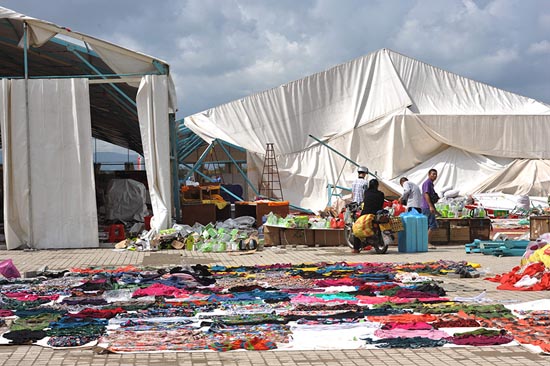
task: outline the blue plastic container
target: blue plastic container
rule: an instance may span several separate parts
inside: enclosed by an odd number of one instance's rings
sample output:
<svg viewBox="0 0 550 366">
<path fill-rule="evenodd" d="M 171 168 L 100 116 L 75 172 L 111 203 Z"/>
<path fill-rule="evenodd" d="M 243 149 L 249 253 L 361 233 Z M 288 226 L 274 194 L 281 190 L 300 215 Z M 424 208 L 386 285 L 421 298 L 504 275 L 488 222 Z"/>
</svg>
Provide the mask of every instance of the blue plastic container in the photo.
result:
<svg viewBox="0 0 550 366">
<path fill-rule="evenodd" d="M 417 228 L 416 217 L 412 214 L 409 211 L 400 215 L 402 219 L 404 227 L 404 230 L 398 233 L 398 252 L 412 253 L 417 251 Z"/>
<path fill-rule="evenodd" d="M 428 218 L 424 215 L 417 212 L 413 210 L 416 221 L 416 252 L 428 252 Z"/>
</svg>

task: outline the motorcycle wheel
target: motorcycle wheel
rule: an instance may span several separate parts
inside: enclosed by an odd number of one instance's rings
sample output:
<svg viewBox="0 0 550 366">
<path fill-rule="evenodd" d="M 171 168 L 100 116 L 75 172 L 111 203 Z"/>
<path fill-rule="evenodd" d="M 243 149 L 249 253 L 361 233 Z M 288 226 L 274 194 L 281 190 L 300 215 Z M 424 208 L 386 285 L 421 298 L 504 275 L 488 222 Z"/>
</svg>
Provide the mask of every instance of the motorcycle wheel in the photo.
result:
<svg viewBox="0 0 550 366">
<path fill-rule="evenodd" d="M 347 244 L 351 249 L 354 249 L 354 237 L 351 225 L 346 224 L 344 227 L 344 237 Z"/>
<path fill-rule="evenodd" d="M 381 231 L 379 232 L 377 236 L 377 239 L 373 246 L 377 254 L 384 254 L 387 252 L 389 245 L 384 242 Z"/>
</svg>

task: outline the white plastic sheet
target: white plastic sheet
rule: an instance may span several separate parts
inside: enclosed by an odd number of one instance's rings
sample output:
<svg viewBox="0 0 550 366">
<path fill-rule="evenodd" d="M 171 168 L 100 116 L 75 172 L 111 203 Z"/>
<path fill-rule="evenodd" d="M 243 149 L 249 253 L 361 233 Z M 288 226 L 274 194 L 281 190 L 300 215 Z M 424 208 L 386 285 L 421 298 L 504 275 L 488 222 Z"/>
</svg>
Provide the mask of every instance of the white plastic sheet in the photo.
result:
<svg viewBox="0 0 550 366">
<path fill-rule="evenodd" d="M 88 79 L 52 79 L 48 80 L 29 80 L 29 132 L 27 130 L 24 80 L 2 80 L 0 91 L 2 136 L 4 159 L 4 225 L 8 249 L 14 249 L 24 244 L 39 249 L 98 247 L 98 231 L 92 156 Z"/>
<path fill-rule="evenodd" d="M 356 175 L 356 168 L 311 138 L 311 134 L 359 164 L 377 172 L 381 179 L 396 182 L 402 175 L 418 177 L 416 183 L 426 176 L 429 168 L 440 166 L 438 184 L 451 184 L 462 192 L 476 192 L 485 181 L 515 159 L 550 159 L 550 145 L 544 132 L 550 130 L 550 106 L 543 103 L 480 83 L 384 49 L 299 80 L 219 106 L 185 118 L 185 125 L 208 142 L 218 137 L 248 150 L 247 160 L 249 180 L 256 184 L 260 182 L 266 143 L 273 142 L 285 199 L 296 205 L 316 210 L 324 208 L 327 202 L 327 184 L 350 186 Z M 525 181 L 519 185 L 536 187 L 529 175 L 520 175 Z M 546 185 L 543 190 L 531 189 L 534 194 L 543 195 L 550 186 Z M 453 164 L 437 159 L 443 151 Z"/>
<path fill-rule="evenodd" d="M 143 77 L 137 95 L 137 105 L 144 155 L 145 164 L 153 214 L 151 221 L 151 228 L 158 230 L 171 228 L 172 202 L 170 160 L 169 122 L 168 117 L 170 108 L 175 109 L 171 102 L 169 90 L 171 86 L 169 78 L 164 75 L 148 75 Z"/>
<path fill-rule="evenodd" d="M 113 179 L 109 181 L 106 194 L 106 220 L 136 221 L 143 222 L 148 211 L 146 206 L 147 192 L 145 185 L 137 181 L 130 179 Z"/>
</svg>

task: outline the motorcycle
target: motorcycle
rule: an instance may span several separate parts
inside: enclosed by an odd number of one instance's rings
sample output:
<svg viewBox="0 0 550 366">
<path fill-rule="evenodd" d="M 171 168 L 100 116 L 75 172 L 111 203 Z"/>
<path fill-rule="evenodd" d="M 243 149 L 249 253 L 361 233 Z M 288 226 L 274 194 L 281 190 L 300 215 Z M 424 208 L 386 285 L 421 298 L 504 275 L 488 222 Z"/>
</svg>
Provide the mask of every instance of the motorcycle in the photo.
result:
<svg viewBox="0 0 550 366">
<path fill-rule="evenodd" d="M 382 230 L 380 226 L 389 222 L 390 218 L 389 212 L 386 210 L 380 210 L 375 216 L 375 218 L 372 223 L 373 227 L 374 235 L 373 235 L 361 240 L 361 250 L 369 250 L 373 248 L 377 254 L 384 254 L 387 252 L 389 245 L 394 239 L 393 232 L 390 230 Z M 352 229 L 353 225 L 359 216 L 357 215 L 360 211 L 360 205 L 354 201 L 346 205 L 346 210 L 344 216 L 344 223 L 345 221 L 344 232 L 345 240 L 350 248 L 354 249 L 354 241 L 355 237 Z"/>
</svg>

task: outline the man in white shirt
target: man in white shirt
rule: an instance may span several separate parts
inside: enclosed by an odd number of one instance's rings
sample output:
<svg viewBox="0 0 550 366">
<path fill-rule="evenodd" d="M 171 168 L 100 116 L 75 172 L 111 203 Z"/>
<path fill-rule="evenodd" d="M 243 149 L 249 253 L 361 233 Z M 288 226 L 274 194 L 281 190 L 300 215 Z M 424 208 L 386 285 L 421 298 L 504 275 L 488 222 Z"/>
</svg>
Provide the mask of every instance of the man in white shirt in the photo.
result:
<svg viewBox="0 0 550 366">
<path fill-rule="evenodd" d="M 364 197 L 364 192 L 368 183 L 368 182 L 365 178 L 368 173 L 368 168 L 362 166 L 358 168 L 357 174 L 358 172 L 358 177 L 352 184 L 352 200 L 357 203 L 362 204 Z"/>
<path fill-rule="evenodd" d="M 420 188 L 415 184 L 409 181 L 405 176 L 400 179 L 400 184 L 404 189 L 403 195 L 401 196 L 399 200 L 401 203 L 406 205 L 409 212 L 414 209 L 419 213 L 421 213 L 422 195 Z"/>
</svg>

